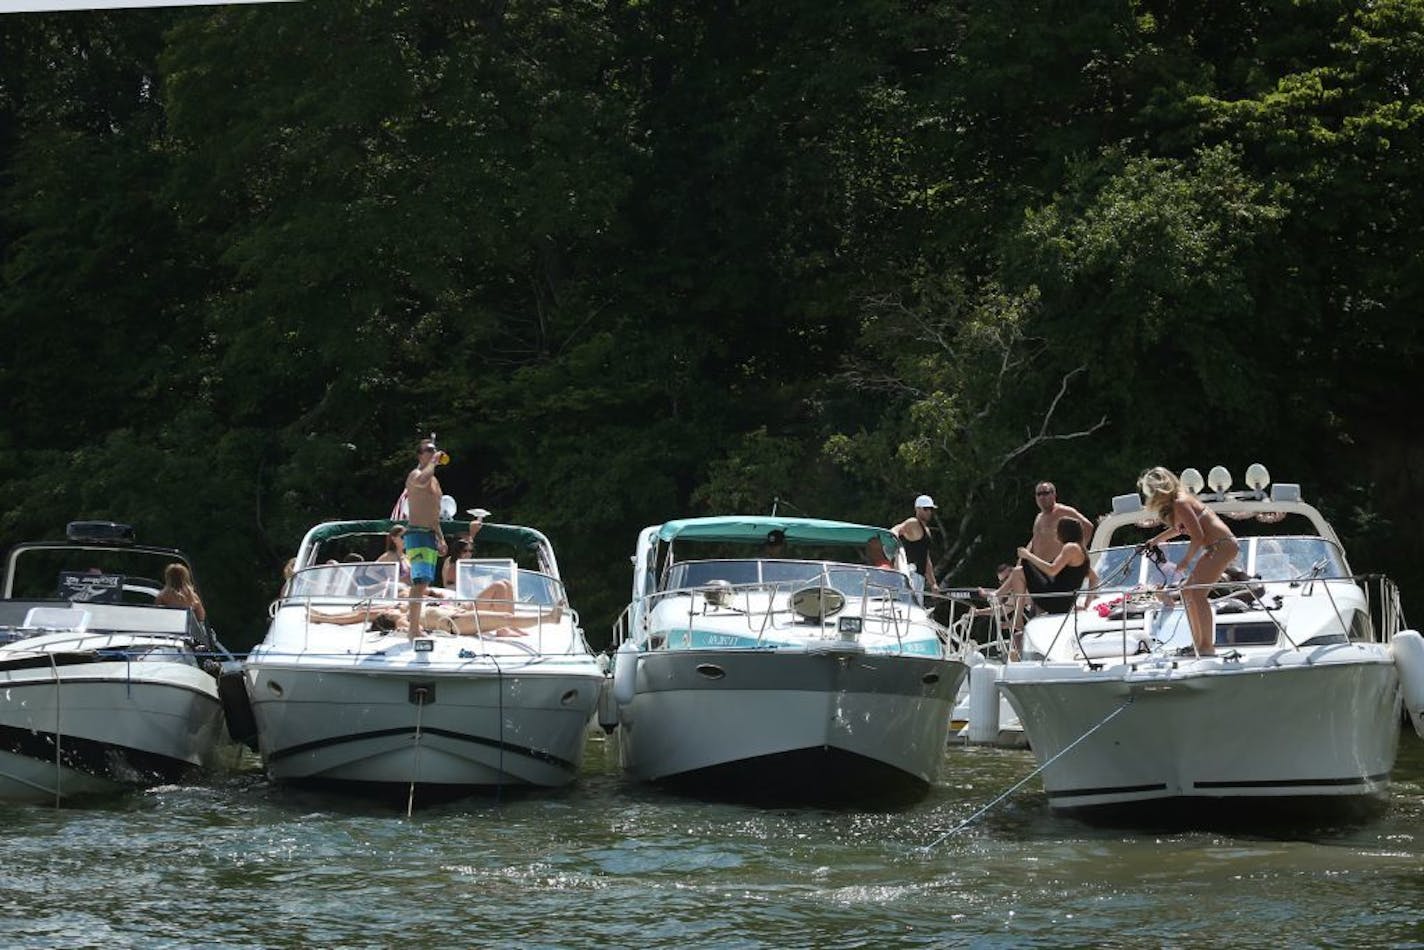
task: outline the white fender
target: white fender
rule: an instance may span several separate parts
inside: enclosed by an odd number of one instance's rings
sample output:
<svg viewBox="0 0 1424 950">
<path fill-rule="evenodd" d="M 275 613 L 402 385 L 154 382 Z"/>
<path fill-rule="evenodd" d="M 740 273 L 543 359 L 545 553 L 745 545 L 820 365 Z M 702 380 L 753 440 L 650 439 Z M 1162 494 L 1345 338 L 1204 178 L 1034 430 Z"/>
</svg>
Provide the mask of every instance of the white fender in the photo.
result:
<svg viewBox="0 0 1424 950">
<path fill-rule="evenodd" d="M 1397 633 L 1392 639 L 1391 648 L 1401 682 L 1404 704 L 1416 732 L 1420 737 L 1424 739 L 1424 639 L 1417 631 L 1408 630 Z"/>
<path fill-rule="evenodd" d="M 969 719 L 967 728 L 969 742 L 976 744 L 993 744 L 997 739 L 1000 726 L 1000 710 L 998 681 L 1003 669 L 1002 665 L 986 663 L 972 667 L 969 672 L 970 689 Z"/>
<path fill-rule="evenodd" d="M 632 641 L 625 641 L 617 651 L 614 664 L 613 696 L 619 706 L 625 706 L 631 703 L 636 691 L 636 674 L 639 651 L 637 646 Z"/>
</svg>

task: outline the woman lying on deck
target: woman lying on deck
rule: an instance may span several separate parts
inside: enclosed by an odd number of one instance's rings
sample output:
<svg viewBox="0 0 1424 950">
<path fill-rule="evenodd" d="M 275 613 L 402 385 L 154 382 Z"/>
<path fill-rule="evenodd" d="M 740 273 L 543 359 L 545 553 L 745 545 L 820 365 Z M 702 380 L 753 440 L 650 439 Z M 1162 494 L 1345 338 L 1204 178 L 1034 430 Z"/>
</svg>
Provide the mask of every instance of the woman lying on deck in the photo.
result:
<svg viewBox="0 0 1424 950">
<path fill-rule="evenodd" d="M 555 623 L 562 617 L 562 607 L 557 605 L 546 612 L 542 610 L 534 615 L 516 615 L 513 611 L 513 590 L 508 581 L 496 581 L 488 586 L 472 603 L 457 605 L 428 605 L 422 612 L 422 627 L 466 636 L 521 637 L 526 635 L 520 628 L 536 627 L 545 622 Z M 308 608 L 308 617 L 317 622 L 345 625 L 369 623 L 372 629 L 383 631 L 408 631 L 407 611 L 397 606 L 371 607 L 332 614 Z"/>
</svg>

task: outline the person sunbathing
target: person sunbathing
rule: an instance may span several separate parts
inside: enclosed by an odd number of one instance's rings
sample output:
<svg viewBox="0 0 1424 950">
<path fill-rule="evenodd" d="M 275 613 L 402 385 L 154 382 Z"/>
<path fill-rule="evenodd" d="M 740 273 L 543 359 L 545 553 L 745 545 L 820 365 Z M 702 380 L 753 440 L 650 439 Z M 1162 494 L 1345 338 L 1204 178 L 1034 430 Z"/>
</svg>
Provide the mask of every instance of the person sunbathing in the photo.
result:
<svg viewBox="0 0 1424 950">
<path fill-rule="evenodd" d="M 513 586 L 508 580 L 498 580 L 493 582 L 478 595 L 473 603 L 435 606 L 431 608 L 437 618 L 432 628 L 464 636 L 525 636 L 520 628 L 536 628 L 545 623 L 557 623 L 562 617 L 562 605 L 558 604 L 547 610 L 539 606 L 534 614 L 516 613 Z"/>
<path fill-rule="evenodd" d="M 445 604 L 431 604 L 423 611 L 421 627 L 462 636 L 521 637 L 526 635 L 523 628 L 537 627 L 546 621 L 552 623 L 559 621 L 562 615 L 562 605 L 532 615 L 515 613 L 512 586 L 508 581 L 495 581 L 471 603 L 451 605 Z M 312 621 L 342 625 L 369 624 L 371 629 L 384 632 L 403 631 L 410 635 L 407 611 L 395 606 L 378 607 L 373 605 L 360 609 L 341 612 L 324 612 L 309 608 L 308 615 Z"/>
</svg>

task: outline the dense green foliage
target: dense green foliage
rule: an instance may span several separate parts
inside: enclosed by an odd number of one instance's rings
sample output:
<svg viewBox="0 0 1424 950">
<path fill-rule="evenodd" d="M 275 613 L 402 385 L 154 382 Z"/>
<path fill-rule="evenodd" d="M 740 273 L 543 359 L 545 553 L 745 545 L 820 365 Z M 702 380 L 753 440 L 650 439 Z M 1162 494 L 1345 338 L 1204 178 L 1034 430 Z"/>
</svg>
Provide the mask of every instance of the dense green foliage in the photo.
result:
<svg viewBox="0 0 1424 950">
<path fill-rule="evenodd" d="M 595 642 L 622 606 L 636 528 L 695 513 L 780 510 L 887 524 L 906 516 L 914 494 L 929 490 L 942 504 L 934 557 L 955 583 L 978 583 L 1028 535 L 1034 480 L 1056 479 L 1065 501 L 1096 514 L 1147 465 L 1266 464 L 1334 517 L 1360 570 L 1387 570 L 1404 582 L 1406 606 L 1424 592 L 1420 444 L 1410 433 L 1424 274 L 1424 0 L 1076 1 L 495 2 L 466 4 L 325 0 L 291 5 L 0 17 L 0 245 L 3 249 L 0 454 L 0 544 L 53 535 L 78 516 L 132 521 L 144 539 L 190 550 L 219 628 L 236 647 L 257 638 L 283 562 L 312 522 L 386 513 L 422 434 L 436 430 L 455 460 L 441 476 L 450 494 L 550 534 Z"/>
</svg>

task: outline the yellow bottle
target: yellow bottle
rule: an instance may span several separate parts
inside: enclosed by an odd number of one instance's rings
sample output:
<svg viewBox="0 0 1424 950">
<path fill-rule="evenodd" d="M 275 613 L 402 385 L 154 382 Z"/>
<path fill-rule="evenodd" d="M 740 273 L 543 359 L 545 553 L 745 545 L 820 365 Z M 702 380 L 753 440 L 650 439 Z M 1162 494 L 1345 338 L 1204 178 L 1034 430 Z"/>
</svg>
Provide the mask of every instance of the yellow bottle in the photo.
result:
<svg viewBox="0 0 1424 950">
<path fill-rule="evenodd" d="M 437 465 L 448 465 L 450 462 L 450 456 L 442 450 L 438 452 L 437 459 Z"/>
</svg>

